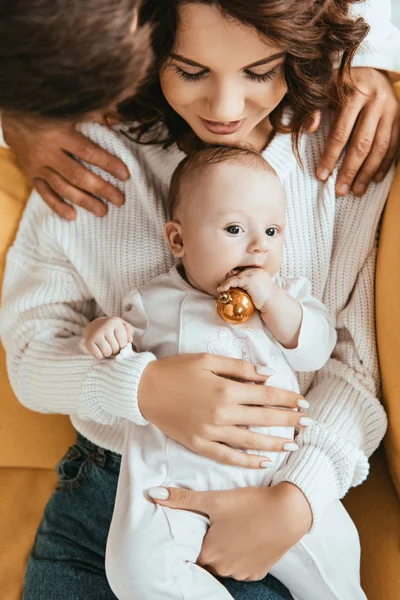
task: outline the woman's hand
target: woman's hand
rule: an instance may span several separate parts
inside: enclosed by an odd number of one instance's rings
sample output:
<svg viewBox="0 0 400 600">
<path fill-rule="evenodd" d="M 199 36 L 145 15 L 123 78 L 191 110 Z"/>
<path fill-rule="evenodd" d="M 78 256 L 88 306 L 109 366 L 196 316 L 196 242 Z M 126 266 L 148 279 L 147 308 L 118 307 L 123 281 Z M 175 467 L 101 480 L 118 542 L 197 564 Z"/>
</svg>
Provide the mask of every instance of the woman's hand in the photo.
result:
<svg viewBox="0 0 400 600">
<path fill-rule="evenodd" d="M 197 562 L 219 576 L 233 578 L 237 580 L 250 581 L 263 579 L 280 558 L 308 532 L 312 524 L 312 515 L 310 507 L 303 493 L 291 483 L 283 482 L 271 487 L 251 487 L 220 491 L 195 492 L 190 490 L 174 488 L 152 488 L 148 493 L 158 504 L 172 508 L 194 511 L 206 514 L 210 520 L 210 527 L 205 537 L 200 555 Z M 169 499 L 161 501 L 160 496 Z"/>
<path fill-rule="evenodd" d="M 338 112 L 317 169 L 317 177 L 324 181 L 330 176 L 345 146 L 349 143 L 336 183 L 336 192 L 338 196 L 346 196 L 351 189 L 356 196 L 362 196 L 373 178 L 376 182 L 382 181 L 396 157 L 400 140 L 400 104 L 389 80 L 384 73 L 372 68 L 352 68 L 352 75 L 356 88 L 349 94 L 346 105 Z M 314 130 L 318 125 L 319 115 L 317 115 Z"/>
<path fill-rule="evenodd" d="M 258 450 L 276 452 L 297 450 L 292 439 L 269 436 L 250 431 L 248 426 L 289 426 L 298 427 L 309 425 L 313 422 L 295 409 L 308 407 L 308 403 L 297 393 L 262 385 L 249 385 L 250 382 L 264 384 L 268 375 L 258 374 L 254 365 L 247 361 L 208 354 L 189 354 L 169 357 L 149 363 L 142 375 L 138 392 L 139 407 L 144 417 L 158 427 L 168 436 L 198 454 L 205 456 L 222 463 L 251 468 L 264 468 L 265 456 L 244 453 L 237 449 Z M 258 367 L 259 372 L 267 373 L 268 369 Z"/>
<path fill-rule="evenodd" d="M 107 212 L 105 201 L 120 207 L 124 202 L 124 196 L 117 188 L 90 171 L 73 157 L 97 166 L 123 181 L 129 178 L 129 173 L 124 163 L 77 131 L 72 123 L 55 122 L 38 119 L 14 117 L 4 113 L 2 119 L 3 132 L 6 143 L 12 148 L 22 169 L 34 185 L 48 206 L 61 216 L 69 220 L 75 219 L 76 210 L 63 200 L 82 207 L 99 216 L 104 216 Z M 104 202 L 97 198 L 102 198 Z"/>
</svg>

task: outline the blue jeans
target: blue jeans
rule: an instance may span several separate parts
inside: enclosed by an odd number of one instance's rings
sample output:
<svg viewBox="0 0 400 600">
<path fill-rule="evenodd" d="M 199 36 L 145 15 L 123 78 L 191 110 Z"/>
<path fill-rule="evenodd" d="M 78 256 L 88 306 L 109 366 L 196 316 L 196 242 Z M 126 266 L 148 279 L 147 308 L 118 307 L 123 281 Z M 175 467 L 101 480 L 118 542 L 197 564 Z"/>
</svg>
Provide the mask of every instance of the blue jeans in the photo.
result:
<svg viewBox="0 0 400 600">
<path fill-rule="evenodd" d="M 77 442 L 67 453 L 57 466 L 58 484 L 45 510 L 27 565 L 23 600 L 116 600 L 106 580 L 104 563 L 106 542 L 112 514 L 120 465 L 120 455 L 96 446 L 78 434 Z M 230 579 L 220 579 L 236 600 L 292 600 L 292 596 L 281 583 L 271 576 L 267 576 L 262 582 L 240 582 Z"/>
</svg>

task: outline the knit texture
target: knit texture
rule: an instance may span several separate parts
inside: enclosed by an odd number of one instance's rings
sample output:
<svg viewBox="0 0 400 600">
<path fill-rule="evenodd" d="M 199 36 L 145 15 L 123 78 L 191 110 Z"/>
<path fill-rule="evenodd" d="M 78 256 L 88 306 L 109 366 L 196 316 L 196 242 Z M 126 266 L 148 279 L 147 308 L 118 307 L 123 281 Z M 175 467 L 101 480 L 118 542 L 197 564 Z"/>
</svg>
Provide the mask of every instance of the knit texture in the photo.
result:
<svg viewBox="0 0 400 600">
<path fill-rule="evenodd" d="M 58 218 L 34 191 L 25 211 L 16 240 L 8 256 L 3 292 L 3 307 L 0 317 L 0 329 L 6 352 L 10 380 L 17 396 L 24 405 L 36 411 L 69 414 L 76 429 L 95 443 L 119 453 L 122 448 L 123 418 L 145 426 L 137 400 L 137 392 L 143 370 L 155 357 L 150 353 L 137 354 L 128 347 L 116 358 L 96 362 L 84 349 L 82 337 L 85 326 L 95 315 L 121 315 L 123 297 L 130 290 L 169 270 L 173 260 L 163 239 L 164 207 L 170 175 L 184 154 L 174 147 L 166 151 L 159 147 L 136 145 L 124 137 L 97 124 L 86 124 L 83 133 L 126 162 L 131 175 L 129 181 L 121 184 L 99 169 L 95 171 L 119 186 L 126 196 L 126 203 L 121 209 L 110 206 L 108 215 L 101 220 L 82 209 L 75 222 L 69 223 Z M 317 133 L 302 139 L 300 151 L 303 170 L 293 155 L 290 135 L 277 134 L 263 154 L 277 172 L 286 190 L 288 222 L 283 275 L 304 276 L 311 281 L 313 295 L 322 300 L 337 323 L 338 341 L 331 359 L 317 374 L 303 373 L 299 376 L 300 389 L 310 402 L 309 414 L 317 422 L 315 426 L 300 432 L 297 438 L 300 449 L 275 476 L 274 482 L 291 481 L 304 492 L 312 507 L 315 527 L 327 504 L 343 496 L 349 488 L 362 482 L 368 474 L 368 457 L 380 443 L 386 429 L 386 417 L 378 398 L 379 384 L 374 325 L 374 276 L 377 226 L 393 177 L 393 169 L 380 185 L 372 184 L 362 200 L 351 196 L 338 200 L 335 196 L 335 174 L 324 184 L 316 180 L 313 174 L 331 124 L 326 118 Z"/>
</svg>

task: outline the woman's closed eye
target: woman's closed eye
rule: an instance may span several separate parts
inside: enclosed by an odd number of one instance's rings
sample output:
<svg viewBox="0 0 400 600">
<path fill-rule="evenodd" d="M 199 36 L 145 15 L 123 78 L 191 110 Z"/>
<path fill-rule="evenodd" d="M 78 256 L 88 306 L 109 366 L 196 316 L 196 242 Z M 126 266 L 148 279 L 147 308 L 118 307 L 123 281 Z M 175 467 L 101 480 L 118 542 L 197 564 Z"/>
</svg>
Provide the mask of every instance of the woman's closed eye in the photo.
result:
<svg viewBox="0 0 400 600">
<path fill-rule="evenodd" d="M 273 79 L 281 70 L 282 65 L 280 64 L 273 69 L 267 72 L 263 73 L 256 73 L 250 70 L 244 70 L 245 75 L 250 81 L 257 82 L 266 82 Z M 194 82 L 198 81 L 202 79 L 209 73 L 209 69 L 202 69 L 201 71 L 194 73 L 190 73 L 184 70 L 180 67 L 176 65 L 173 65 L 178 75 L 184 80 L 190 82 Z"/>
</svg>

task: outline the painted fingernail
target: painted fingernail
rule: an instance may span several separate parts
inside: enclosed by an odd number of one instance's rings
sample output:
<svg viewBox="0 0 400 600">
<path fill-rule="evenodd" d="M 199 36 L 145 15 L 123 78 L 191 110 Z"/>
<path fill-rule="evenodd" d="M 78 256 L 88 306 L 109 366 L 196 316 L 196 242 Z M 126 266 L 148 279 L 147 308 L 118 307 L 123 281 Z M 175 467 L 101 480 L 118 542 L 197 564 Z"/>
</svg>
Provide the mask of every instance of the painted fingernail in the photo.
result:
<svg viewBox="0 0 400 600">
<path fill-rule="evenodd" d="M 349 188 L 348 184 L 343 184 L 339 186 L 338 190 L 338 194 L 345 196 L 346 195 L 349 193 Z"/>
<path fill-rule="evenodd" d="M 314 424 L 314 420 L 308 417 L 300 417 L 299 421 L 299 425 L 307 427 L 312 425 Z"/>
<path fill-rule="evenodd" d="M 169 492 L 167 489 L 160 487 L 153 487 L 148 490 L 148 494 L 151 498 L 159 500 L 167 500 L 169 496 Z"/>
<path fill-rule="evenodd" d="M 272 466 L 272 461 L 270 460 L 264 460 L 260 462 L 260 467 L 264 468 L 268 468 Z"/>
<path fill-rule="evenodd" d="M 374 178 L 374 181 L 378 183 L 382 181 L 383 181 L 384 177 L 385 177 L 385 173 L 381 171 L 377 173 Z"/>
<path fill-rule="evenodd" d="M 260 365 L 256 365 L 256 372 L 261 376 L 269 376 L 267 377 L 274 375 L 275 371 L 269 367 L 267 366 Z"/>
<path fill-rule="evenodd" d="M 304 399 L 300 399 L 299 401 L 298 399 L 297 405 L 299 408 L 303 408 L 305 409 L 309 408 L 309 402 Z"/>
<path fill-rule="evenodd" d="M 299 449 L 298 445 L 292 442 L 288 442 L 283 445 L 283 450 L 286 451 L 295 451 Z"/>
<path fill-rule="evenodd" d="M 365 193 L 366 189 L 366 185 L 364 184 L 358 184 L 354 186 L 354 191 L 356 195 L 362 195 Z"/>
<path fill-rule="evenodd" d="M 324 168 L 319 171 L 319 179 L 323 181 L 325 181 L 329 178 L 330 174 L 330 172 L 328 169 Z"/>
</svg>

